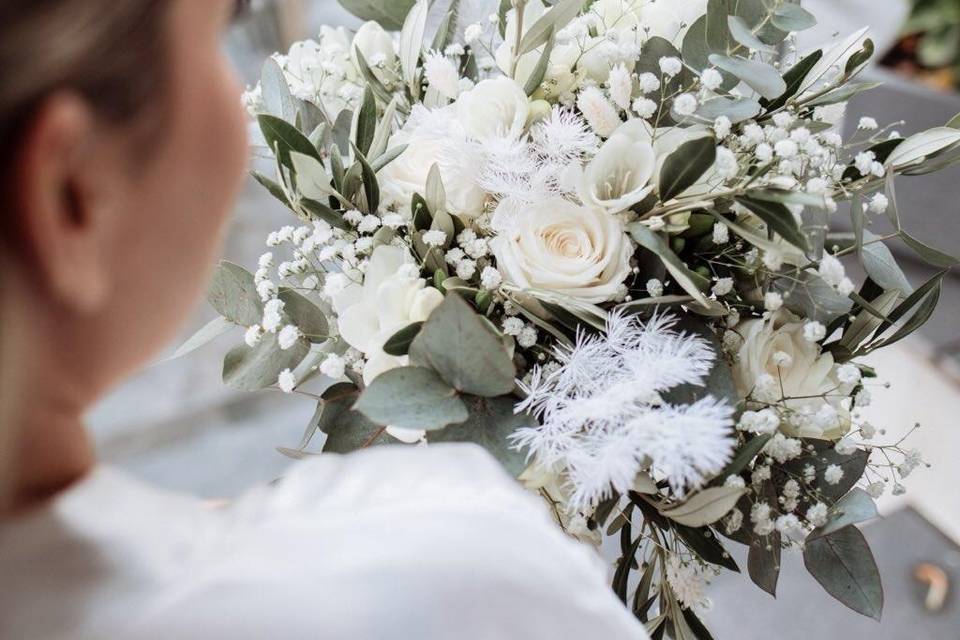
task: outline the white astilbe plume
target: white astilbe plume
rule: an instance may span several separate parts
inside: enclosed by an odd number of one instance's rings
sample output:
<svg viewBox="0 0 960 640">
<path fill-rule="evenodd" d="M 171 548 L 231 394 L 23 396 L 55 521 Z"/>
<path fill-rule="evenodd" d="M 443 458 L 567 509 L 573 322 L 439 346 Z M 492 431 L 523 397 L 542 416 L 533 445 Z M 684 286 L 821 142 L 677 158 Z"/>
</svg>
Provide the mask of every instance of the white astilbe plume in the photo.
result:
<svg viewBox="0 0 960 640">
<path fill-rule="evenodd" d="M 676 318 L 658 315 L 646 323 L 616 311 L 609 316 L 604 335 L 580 334 L 574 347 L 555 349 L 560 368 L 547 377 L 541 368 L 535 366 L 529 384 L 521 385 L 528 397 L 516 407 L 518 412 L 531 412 L 542 425 L 517 431 L 511 438 L 518 448 L 527 448 L 540 465 L 565 470 L 570 487 L 570 509 L 583 510 L 595 505 L 614 490 L 623 494 L 631 488 L 638 473 L 649 466 L 655 478 L 666 480 L 676 496 L 701 486 L 728 463 L 736 443 L 732 427 L 733 407 L 710 396 L 688 405 L 675 406 L 664 403 L 660 394 L 680 385 L 703 385 L 716 357 L 704 339 L 675 331 Z"/>
<path fill-rule="evenodd" d="M 563 167 L 573 161 L 578 161 L 595 153 L 600 141 L 582 118 L 571 110 L 556 106 L 552 110 L 550 117 L 535 125 L 531 131 L 534 148 L 543 160 Z"/>
</svg>

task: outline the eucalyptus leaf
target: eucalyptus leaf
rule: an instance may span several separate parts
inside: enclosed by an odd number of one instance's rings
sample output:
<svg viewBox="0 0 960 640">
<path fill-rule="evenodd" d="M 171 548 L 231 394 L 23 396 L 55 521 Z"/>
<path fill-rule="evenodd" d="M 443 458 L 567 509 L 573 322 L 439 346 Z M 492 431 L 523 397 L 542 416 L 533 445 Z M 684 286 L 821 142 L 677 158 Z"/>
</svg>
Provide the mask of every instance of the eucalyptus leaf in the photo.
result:
<svg viewBox="0 0 960 640">
<path fill-rule="evenodd" d="M 733 125 L 758 117 L 762 110 L 761 104 L 751 98 L 738 98 L 732 99 L 719 96 L 706 100 L 701 104 L 694 117 L 709 124 L 713 124 L 720 116 L 728 118 Z"/>
<path fill-rule="evenodd" d="M 524 89 L 527 96 L 532 96 L 541 86 L 548 70 L 552 53 L 555 45 L 555 33 L 552 27 L 548 39 L 543 49 L 539 61 L 524 85 Z"/>
<path fill-rule="evenodd" d="M 803 317 L 818 321 L 828 326 L 836 318 L 847 315 L 853 307 L 853 303 L 848 296 L 842 295 L 834 288 L 825 282 L 815 271 L 806 270 L 795 280 L 779 279 L 774 282 L 774 289 L 784 295 L 784 302 L 786 307 Z"/>
<path fill-rule="evenodd" d="M 246 328 L 260 323 L 263 315 L 263 307 L 253 275 L 241 266 L 223 260 L 215 270 L 208 292 L 208 301 L 221 316 L 233 323 Z"/>
<path fill-rule="evenodd" d="M 910 294 L 914 289 L 904 273 L 897 263 L 892 253 L 885 243 L 880 241 L 879 237 L 864 229 L 863 234 L 864 245 L 862 251 L 863 266 L 870 278 L 885 290 L 898 289 L 906 294 Z"/>
<path fill-rule="evenodd" d="M 736 15 L 732 15 L 728 17 L 728 24 L 730 32 L 736 41 L 749 49 L 766 53 L 772 53 L 777 52 L 775 48 L 766 44 L 760 40 L 750 27 L 746 23 L 744 19 Z"/>
<path fill-rule="evenodd" d="M 831 508 L 827 523 L 816 529 L 808 535 L 807 542 L 817 538 L 829 535 L 849 525 L 857 524 L 879 517 L 877 507 L 873 500 L 863 489 L 853 488 Z"/>
<path fill-rule="evenodd" d="M 428 432 L 427 439 L 429 443 L 439 443 L 452 442 L 477 444 L 485 449 L 504 466 L 507 471 L 516 478 L 527 468 L 527 453 L 515 448 L 508 438 L 519 429 L 537 427 L 536 420 L 527 413 L 515 414 L 514 409 L 516 399 L 510 396 L 491 398 L 464 396 L 463 400 L 469 412 L 469 418 L 465 423 L 440 430 Z"/>
<path fill-rule="evenodd" d="M 354 408 L 375 422 L 408 429 L 430 431 L 465 422 L 469 416 L 466 406 L 454 389 L 440 379 L 437 373 L 430 369 L 419 367 L 403 367 L 390 370 L 380 375 L 364 390 Z"/>
<path fill-rule="evenodd" d="M 352 408 L 359 396 L 359 390 L 354 384 L 342 383 L 333 386 L 324 393 L 314 418 L 315 429 L 327 434 L 323 447 L 324 453 L 346 454 L 372 446 L 395 442 L 386 432 L 385 427 L 370 420 L 361 413 Z"/>
<path fill-rule="evenodd" d="M 471 395 L 486 397 L 495 397 L 511 393 L 514 388 L 515 368 L 512 360 L 495 331 L 458 295 L 446 295 L 442 304 L 432 313 L 411 345 L 410 354 L 412 364 L 429 367 L 438 372 L 443 380 L 459 391 Z"/>
<path fill-rule="evenodd" d="M 338 0 L 341 6 L 360 19 L 376 21 L 385 29 L 395 31 L 400 29 L 406 16 L 414 4 L 414 0 Z"/>
<path fill-rule="evenodd" d="M 719 565 L 735 572 L 741 571 L 736 562 L 708 527 L 696 528 L 674 523 L 672 528 L 676 533 L 699 558 L 713 564 Z"/>
<path fill-rule="evenodd" d="M 775 68 L 765 63 L 754 60 L 749 60 L 744 58 L 730 57 L 712 54 L 709 59 L 712 64 L 734 75 L 760 94 L 765 98 L 772 100 L 777 98 L 786 92 L 787 86 L 783 78 Z"/>
<path fill-rule="evenodd" d="M 817 25 L 817 20 L 812 14 L 804 9 L 798 4 L 788 3 L 782 4 L 775 9 L 772 15 L 771 21 L 775 26 L 784 31 L 791 32 L 800 32 L 811 28 Z"/>
<path fill-rule="evenodd" d="M 783 469 L 789 473 L 801 477 L 804 469 L 808 465 L 812 465 L 818 480 L 817 487 L 821 498 L 829 505 L 834 504 L 856 485 L 863 476 L 869 457 L 869 452 L 859 449 L 847 455 L 842 455 L 835 450 L 833 442 L 817 440 L 804 440 L 805 448 L 812 445 L 814 450 L 794 459 L 783 465 Z M 841 479 L 835 484 L 828 484 L 822 481 L 823 475 L 826 468 L 832 465 L 837 465 L 843 472 Z"/>
<path fill-rule="evenodd" d="M 748 573 L 751 579 L 756 585 L 769 594 L 775 597 L 781 568 L 781 548 L 780 533 L 763 538 L 757 538 L 751 543 L 748 553 Z"/>
<path fill-rule="evenodd" d="M 869 91 L 882 86 L 882 83 L 868 82 L 862 83 L 850 83 L 805 103 L 805 106 L 810 107 L 824 106 L 829 105 L 847 102 L 857 95 L 864 92 Z"/>
<path fill-rule="evenodd" d="M 672 508 L 659 511 L 663 516 L 681 524 L 692 527 L 702 527 L 715 523 L 730 513 L 745 492 L 743 488 L 722 486 L 724 487 L 710 487 L 692 495 L 687 501 L 680 505 Z"/>
<path fill-rule="evenodd" d="M 882 613 L 884 596 L 880 575 L 871 551 L 862 533 L 855 526 L 849 525 L 830 534 L 808 541 L 804 548 L 803 557 L 806 568 L 828 593 L 851 609 L 879 621 Z"/>
<path fill-rule="evenodd" d="M 284 303 L 284 312 L 301 331 L 309 342 L 316 344 L 322 344 L 330 338 L 328 321 L 326 316 L 316 304 L 295 290 L 288 288 L 284 288 L 279 291 L 278 296 Z"/>
<path fill-rule="evenodd" d="M 224 360 L 223 371 L 223 382 L 231 387 L 243 391 L 258 391 L 276 385 L 281 372 L 287 369 L 293 370 L 306 358 L 310 351 L 309 344 L 305 341 L 297 341 L 291 349 L 284 350 L 280 348 L 276 335 L 266 334 L 255 347 L 241 346 L 229 352 Z"/>
<path fill-rule="evenodd" d="M 800 90 L 807 76 L 823 57 L 824 53 L 822 50 L 817 50 L 803 58 L 790 68 L 783 76 L 785 83 L 787 87 L 784 93 L 777 98 L 771 101 L 764 100 L 760 103 L 769 111 L 774 111 L 778 110 L 786 105 L 788 101 L 796 96 Z"/>
</svg>

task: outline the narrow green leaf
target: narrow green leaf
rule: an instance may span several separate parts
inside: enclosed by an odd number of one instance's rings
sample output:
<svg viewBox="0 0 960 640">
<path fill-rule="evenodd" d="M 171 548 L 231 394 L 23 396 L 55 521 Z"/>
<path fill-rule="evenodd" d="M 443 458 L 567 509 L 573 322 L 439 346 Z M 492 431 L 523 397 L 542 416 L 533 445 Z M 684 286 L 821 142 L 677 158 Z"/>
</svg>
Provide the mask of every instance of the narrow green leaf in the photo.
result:
<svg viewBox="0 0 960 640">
<path fill-rule="evenodd" d="M 358 161 L 362 169 L 363 187 L 367 202 L 367 206 L 370 213 L 376 213 L 379 207 L 381 193 L 377 176 L 375 171 L 369 163 L 364 154 L 354 147 Z"/>
<path fill-rule="evenodd" d="M 822 58 L 824 54 L 822 50 L 817 50 L 802 59 L 788 70 L 783 76 L 783 78 L 787 87 L 783 94 L 771 101 L 762 100 L 761 103 L 768 111 L 775 111 L 784 107 L 789 100 L 797 95 L 806 77 Z"/>
<path fill-rule="evenodd" d="M 280 163 L 288 169 L 294 170 L 290 157 L 290 152 L 295 151 L 311 157 L 322 164 L 322 160 L 318 152 L 310 140 L 292 125 L 281 118 L 267 114 L 260 114 L 257 118 L 261 131 L 268 146 L 277 156 Z"/>
<path fill-rule="evenodd" d="M 365 90 L 361 108 L 359 112 L 358 117 L 356 136 L 356 145 L 364 155 L 368 154 L 376 134 L 377 124 L 377 111 L 376 100 L 374 96 L 373 91 L 368 84 Z"/>
<path fill-rule="evenodd" d="M 902 231 L 900 237 L 902 241 L 930 266 L 943 269 L 950 269 L 960 264 L 960 260 L 950 255 L 929 246 L 913 237 Z"/>
<path fill-rule="evenodd" d="M 689 269 L 658 235 L 642 224 L 636 223 L 629 226 L 628 230 L 636 242 L 659 257 L 667 269 L 681 287 L 697 301 L 704 305 L 709 306 L 709 301 L 702 292 L 711 286 L 709 280 L 703 276 Z"/>
<path fill-rule="evenodd" d="M 735 200 L 745 207 L 763 221 L 769 229 L 775 232 L 789 243 L 803 251 L 809 250 L 809 241 L 792 212 L 784 205 L 777 202 L 767 201 L 746 197 L 740 197 Z"/>
<path fill-rule="evenodd" d="M 524 87 L 526 95 L 531 96 L 539 89 L 546 75 L 555 43 L 555 33 L 552 27 L 548 39 L 538 62 L 527 81 Z"/>
<path fill-rule="evenodd" d="M 697 183 L 716 162 L 716 140 L 710 135 L 685 142 L 666 158 L 661 171 L 659 183 L 659 194 L 662 201 L 666 202 L 672 200 Z"/>
<path fill-rule="evenodd" d="M 681 505 L 659 512 L 664 516 L 678 523 L 693 527 L 700 527 L 712 524 L 724 517 L 732 510 L 745 491 L 744 489 L 723 486 L 707 488 L 692 496 Z"/>
<path fill-rule="evenodd" d="M 547 43 L 551 34 L 563 29 L 568 24 L 580 13 L 583 5 L 583 0 L 560 0 L 537 20 L 524 35 L 521 41 L 519 50 L 520 56 L 528 53 Z"/>
<path fill-rule="evenodd" d="M 218 317 L 203 327 L 185 342 L 182 346 L 178 348 L 174 354 L 161 362 L 172 361 L 183 357 L 205 346 L 238 326 L 225 318 Z"/>
</svg>

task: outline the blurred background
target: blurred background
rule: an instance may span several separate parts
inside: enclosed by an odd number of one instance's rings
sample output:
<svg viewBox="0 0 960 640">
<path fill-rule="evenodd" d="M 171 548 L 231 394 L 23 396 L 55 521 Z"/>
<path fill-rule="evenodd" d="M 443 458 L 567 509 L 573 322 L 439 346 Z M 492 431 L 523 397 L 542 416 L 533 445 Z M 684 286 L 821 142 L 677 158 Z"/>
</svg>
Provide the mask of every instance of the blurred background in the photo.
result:
<svg viewBox="0 0 960 640">
<path fill-rule="evenodd" d="M 883 377 L 874 392 L 873 423 L 885 428 L 891 441 L 920 422 L 921 428 L 910 440 L 933 466 L 916 471 L 903 498 L 885 497 L 881 506 L 887 518 L 866 528 L 887 585 L 887 617 L 882 625 L 859 619 L 828 598 L 799 566 L 799 558 L 787 558 L 777 605 L 740 575 L 721 577 L 713 591 L 717 606 L 710 618 L 718 638 L 763 638 L 778 620 L 778 639 L 850 637 L 851 632 L 871 633 L 875 639 L 915 637 L 950 640 L 960 639 L 960 486 L 960 466 L 955 459 L 960 447 L 960 273 L 946 278 L 940 309 L 922 333 L 871 358 Z M 228 498 L 281 475 L 291 461 L 276 453 L 276 446 L 296 446 L 316 406 L 309 399 L 275 393 L 239 394 L 220 384 L 222 355 L 242 338 L 232 334 L 185 358 L 153 365 L 101 403 L 89 418 L 102 459 L 155 484 L 211 498 Z M 817 15 L 822 24 L 800 44 L 803 49 L 870 23 L 882 54 L 869 79 L 884 81 L 884 87 L 857 97 L 848 114 L 847 129 L 854 128 L 862 115 L 874 117 L 882 124 L 907 120 L 908 124 L 896 127 L 906 134 L 945 123 L 960 110 L 960 0 L 804 0 L 803 4 Z M 255 3 L 255 14 L 231 33 L 227 46 L 245 83 L 254 84 L 265 56 L 317 32 L 321 24 L 356 27 L 359 23 L 333 0 L 266 0 Z M 907 228 L 921 239 L 955 255 L 960 254 L 960 167 L 935 176 L 901 179 L 897 189 Z M 239 202 L 223 257 L 250 268 L 265 249 L 266 234 L 292 221 L 290 215 L 250 180 Z M 955 579 L 945 607 L 933 613 L 922 606 L 926 588 L 913 577 L 916 567 L 928 561 Z M 932 275 L 906 251 L 897 256 L 914 285 Z M 212 310 L 201 304 L 180 342 L 216 316 Z M 473 21 L 491 13 L 490 0 L 463 2 Z M 797 616 L 797 606 L 823 615 Z M 805 620 L 794 628 L 781 622 L 793 618 Z M 744 633 L 744 615 L 757 634 Z"/>
</svg>

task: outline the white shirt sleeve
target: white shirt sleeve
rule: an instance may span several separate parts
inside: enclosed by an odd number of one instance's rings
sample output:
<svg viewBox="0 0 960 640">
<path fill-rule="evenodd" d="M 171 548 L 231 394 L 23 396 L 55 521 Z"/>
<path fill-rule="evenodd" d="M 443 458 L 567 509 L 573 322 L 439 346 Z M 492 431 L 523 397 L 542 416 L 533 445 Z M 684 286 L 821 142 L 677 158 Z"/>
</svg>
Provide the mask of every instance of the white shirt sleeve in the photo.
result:
<svg viewBox="0 0 960 640">
<path fill-rule="evenodd" d="M 598 556 L 561 533 L 538 500 L 521 489 L 481 449 L 459 445 L 413 449 L 373 451 L 303 467 L 267 497 L 237 506 L 243 524 L 211 562 L 194 570 L 188 581 L 159 601 L 140 626 L 141 637 L 168 638 L 262 637 L 389 640 L 599 638 L 607 640 L 647 638 L 644 629 L 614 596 Z"/>
</svg>

